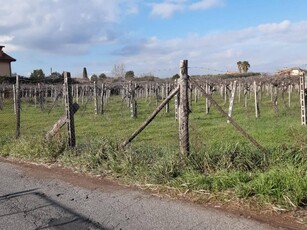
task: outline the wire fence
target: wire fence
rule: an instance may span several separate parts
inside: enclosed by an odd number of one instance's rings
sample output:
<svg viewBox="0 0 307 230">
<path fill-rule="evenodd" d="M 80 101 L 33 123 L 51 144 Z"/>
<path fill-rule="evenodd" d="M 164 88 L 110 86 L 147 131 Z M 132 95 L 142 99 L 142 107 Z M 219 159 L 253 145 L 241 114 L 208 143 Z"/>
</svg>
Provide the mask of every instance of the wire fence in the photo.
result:
<svg viewBox="0 0 307 230">
<path fill-rule="evenodd" d="M 148 145 L 169 146 L 179 149 L 182 154 L 187 154 L 191 151 L 200 151 L 210 144 L 229 142 L 235 143 L 242 142 L 250 143 L 263 150 L 267 144 L 257 140 L 262 135 L 250 127 L 252 122 L 256 127 L 260 120 L 275 120 L 276 116 L 300 125 L 300 117 L 306 121 L 306 84 L 301 82 L 299 76 L 268 77 L 264 78 L 260 76 L 241 79 L 225 79 L 197 78 L 189 77 L 188 72 L 189 67 L 187 65 L 179 69 L 181 78 L 176 81 L 143 82 L 133 81 L 117 83 L 95 82 L 84 84 L 73 84 L 69 73 L 64 73 L 64 84 L 34 84 L 20 83 L 17 76 L 16 84 L 0 84 L 0 108 L 1 136 L 7 138 L 40 138 L 46 140 L 66 138 L 68 146 L 72 147 L 88 143 L 95 139 L 110 138 L 123 147 L 131 143 L 135 145 L 141 144 Z M 233 124 L 237 132 L 227 124 L 227 121 Z"/>
</svg>

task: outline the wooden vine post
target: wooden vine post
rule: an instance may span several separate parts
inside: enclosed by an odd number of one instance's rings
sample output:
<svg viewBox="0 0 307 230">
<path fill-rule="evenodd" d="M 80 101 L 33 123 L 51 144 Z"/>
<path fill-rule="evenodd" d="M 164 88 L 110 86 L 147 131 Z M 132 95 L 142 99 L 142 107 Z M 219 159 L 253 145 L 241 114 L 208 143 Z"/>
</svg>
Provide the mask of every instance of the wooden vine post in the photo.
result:
<svg viewBox="0 0 307 230">
<path fill-rule="evenodd" d="M 40 108 L 42 112 L 43 110 L 43 94 L 42 87 L 40 83 L 38 83 L 38 93 Z"/>
<path fill-rule="evenodd" d="M 136 118 L 137 116 L 137 106 L 136 95 L 135 88 L 136 88 L 134 84 L 133 85 L 131 81 L 130 80 L 129 86 L 130 84 L 129 90 L 130 88 L 129 94 L 130 104 L 131 118 Z"/>
<path fill-rule="evenodd" d="M 98 115 L 98 106 L 97 91 L 97 84 L 95 80 L 94 82 L 94 86 L 93 90 L 94 98 L 94 107 L 95 115 Z"/>
<path fill-rule="evenodd" d="M 257 83 L 258 82 L 254 81 L 253 86 L 254 90 L 254 94 L 255 108 L 255 117 L 258 118 L 259 118 L 260 114 L 259 100 L 258 96 L 259 98 L 258 89 Z"/>
<path fill-rule="evenodd" d="M 16 116 L 16 104 L 17 106 L 16 99 L 16 84 L 12 84 L 14 85 L 12 86 L 13 88 L 13 97 L 14 109 L 14 113 Z M 17 83 L 17 76 L 16 78 L 16 83 Z"/>
<path fill-rule="evenodd" d="M 206 98 L 206 110 L 205 108 L 206 112 L 204 113 L 209 114 L 210 108 L 210 100 L 207 96 Z M 210 94 L 210 88 L 208 82 L 206 82 L 205 85 L 205 90 L 207 94 Z"/>
<path fill-rule="evenodd" d="M 183 161 L 184 157 L 188 156 L 190 151 L 189 138 L 189 100 L 188 96 L 189 92 L 188 90 L 189 84 L 188 79 L 189 81 L 188 70 L 188 60 L 182 60 L 180 64 L 180 71 L 179 86 L 180 90 L 179 105 L 179 111 L 178 115 L 179 119 L 179 142 L 181 157 L 181 162 Z"/>
<path fill-rule="evenodd" d="M 307 114 L 306 113 L 307 103 L 306 105 L 307 99 L 307 89 L 305 85 L 305 81 L 306 81 L 304 72 L 303 71 L 300 75 L 300 95 L 301 113 L 301 123 L 302 125 L 306 125 Z"/>
<path fill-rule="evenodd" d="M 15 94 L 16 100 L 15 98 L 16 106 L 15 104 L 16 110 L 16 139 L 19 138 L 20 134 L 20 90 L 19 77 L 17 74 L 16 79 L 16 85 L 15 90 L 16 90 Z"/>
<path fill-rule="evenodd" d="M 232 113 L 234 104 L 235 97 L 237 85 L 237 81 L 234 81 L 232 87 L 230 102 L 229 107 L 228 113 L 228 117 L 232 117 Z M 230 123 L 229 119 L 227 119 L 227 123 Z"/>
<path fill-rule="evenodd" d="M 99 113 L 102 114 L 104 113 L 104 94 L 105 88 L 104 83 L 102 83 L 101 88 L 100 102 L 100 106 Z"/>
<path fill-rule="evenodd" d="M 176 122 L 178 119 L 178 115 L 179 105 L 179 101 L 180 93 L 178 92 L 175 97 L 175 118 Z M 178 80 L 175 80 L 175 86 L 178 86 Z"/>
<path fill-rule="evenodd" d="M 3 92 L 0 92 L 0 110 L 3 110 L 3 100 L 4 100 L 3 96 Z"/>
<path fill-rule="evenodd" d="M 166 85 L 166 97 L 169 95 L 170 91 L 170 85 L 168 82 Z M 170 107 L 168 102 L 165 107 L 166 111 L 165 109 L 166 113 L 169 113 Z"/>
<path fill-rule="evenodd" d="M 68 130 L 69 144 L 70 147 L 74 147 L 76 145 L 75 134 L 74 119 L 73 102 L 71 84 L 71 76 L 69 72 L 64 72 L 64 88 L 65 106 L 65 110 L 67 121 Z"/>
</svg>

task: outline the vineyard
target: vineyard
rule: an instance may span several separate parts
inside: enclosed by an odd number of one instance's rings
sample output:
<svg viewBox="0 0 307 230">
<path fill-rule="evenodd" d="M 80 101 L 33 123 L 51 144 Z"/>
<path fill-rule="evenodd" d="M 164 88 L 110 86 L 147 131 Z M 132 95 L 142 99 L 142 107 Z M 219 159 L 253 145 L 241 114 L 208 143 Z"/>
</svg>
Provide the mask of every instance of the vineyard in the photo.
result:
<svg viewBox="0 0 307 230">
<path fill-rule="evenodd" d="M 255 76 L 243 78 L 198 77 L 188 76 L 188 66 L 179 69 L 181 78 L 174 81 L 169 79 L 143 82 L 139 81 L 97 82 L 85 84 L 71 84 L 68 72 L 62 84 L 30 84 L 23 82 L 0 85 L 0 154 L 21 159 L 60 164 L 96 174 L 111 175 L 146 186 L 175 189 L 178 193 L 195 194 L 202 200 L 240 198 L 249 201 L 257 199 L 257 205 L 269 205 L 278 210 L 289 210 L 303 208 L 307 199 L 307 132 L 302 102 L 302 86 L 300 76 L 291 76 L 287 74 L 276 76 Z"/>
</svg>

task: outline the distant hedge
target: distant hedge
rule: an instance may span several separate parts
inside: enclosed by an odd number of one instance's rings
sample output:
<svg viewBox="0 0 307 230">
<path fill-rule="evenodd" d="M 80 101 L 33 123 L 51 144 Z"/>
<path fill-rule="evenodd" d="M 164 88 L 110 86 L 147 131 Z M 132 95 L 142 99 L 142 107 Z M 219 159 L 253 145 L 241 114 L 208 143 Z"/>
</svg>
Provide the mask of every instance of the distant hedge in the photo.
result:
<svg viewBox="0 0 307 230">
<path fill-rule="evenodd" d="M 50 84 L 63 83 L 63 77 L 61 76 L 57 77 L 51 76 L 53 77 L 46 77 L 42 79 L 33 79 L 22 76 L 20 76 L 20 82 L 24 84 L 34 84 L 41 83 Z M 0 84 L 15 84 L 16 82 L 16 77 L 14 77 L 0 76 Z"/>
</svg>

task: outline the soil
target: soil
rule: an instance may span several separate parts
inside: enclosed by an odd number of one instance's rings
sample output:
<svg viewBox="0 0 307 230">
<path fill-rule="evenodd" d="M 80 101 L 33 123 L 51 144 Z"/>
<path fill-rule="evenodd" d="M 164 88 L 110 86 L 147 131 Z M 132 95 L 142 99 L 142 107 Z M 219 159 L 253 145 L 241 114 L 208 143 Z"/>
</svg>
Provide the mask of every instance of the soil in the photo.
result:
<svg viewBox="0 0 307 230">
<path fill-rule="evenodd" d="M 123 185 L 117 179 L 104 176 L 95 176 L 84 173 L 76 172 L 71 169 L 52 164 L 39 164 L 0 157 L 0 161 L 12 164 L 21 167 L 28 176 L 39 178 L 58 179 L 74 185 L 92 190 L 111 191 L 130 189 L 137 190 L 140 189 L 134 185 Z M 244 206 L 237 203 L 227 202 L 223 203 L 215 201 L 210 201 L 210 202 L 199 204 L 203 206 L 218 209 L 230 213 L 259 221 L 281 229 L 301 230 L 307 229 L 307 225 L 300 222 L 303 219 L 307 217 L 307 209 L 302 209 L 291 212 L 280 212 L 272 210 L 252 210 Z M 192 202 L 186 197 L 177 197 L 172 194 L 171 196 L 165 192 L 159 192 L 159 196 L 165 196 L 180 200 L 180 202 Z M 152 193 L 151 189 L 148 189 L 144 192 Z"/>
</svg>

